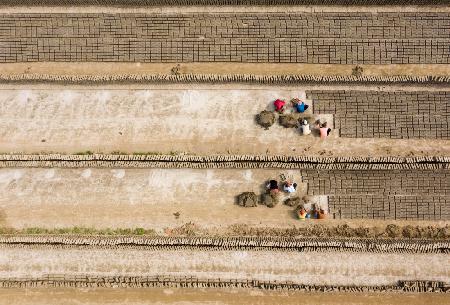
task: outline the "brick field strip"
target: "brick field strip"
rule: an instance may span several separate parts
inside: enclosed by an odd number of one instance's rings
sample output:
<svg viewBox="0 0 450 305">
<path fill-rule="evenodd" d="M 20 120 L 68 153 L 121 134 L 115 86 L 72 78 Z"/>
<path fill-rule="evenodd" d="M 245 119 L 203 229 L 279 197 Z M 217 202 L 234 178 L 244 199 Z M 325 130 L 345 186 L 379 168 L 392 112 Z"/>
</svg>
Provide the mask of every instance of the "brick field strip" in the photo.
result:
<svg viewBox="0 0 450 305">
<path fill-rule="evenodd" d="M 450 92 L 427 92 L 423 91 L 411 92 L 353 91 L 349 90 L 321 91 L 307 91 L 308 97 L 314 100 L 314 112 L 320 114 L 334 114 L 335 127 L 339 129 L 341 137 L 364 138 L 427 138 L 450 139 Z"/>
<path fill-rule="evenodd" d="M 9 168 L 40 167 L 85 168 L 169 168 L 204 168 L 261 168 L 300 169 L 303 181 L 308 183 L 307 194 L 315 196 L 328 196 L 330 212 L 333 218 L 366 219 L 441 220 L 450 220 L 450 176 L 448 157 L 400 158 L 327 158 L 272 156 L 174 156 L 152 155 L 55 155 L 0 155 L 0 167 Z"/>
<path fill-rule="evenodd" d="M 411 63 L 448 64 L 450 56 L 450 13 L 307 13 L 199 14 L 174 15 L 138 14 L 22 14 L 0 15 L 0 62 L 71 61 L 143 62 L 251 62 L 345 64 L 400 64 Z"/>
<path fill-rule="evenodd" d="M 47 274 L 40 277 L 6 278 L 0 278 L 0 288 L 31 288 L 46 287 L 97 288 L 126 287 L 130 288 L 157 287 L 180 288 L 250 288 L 255 289 L 312 292 L 407 292 L 423 293 L 426 292 L 445 293 L 450 290 L 448 283 L 437 281 L 428 281 L 424 280 L 410 281 L 398 281 L 395 285 L 383 286 L 331 286 L 307 285 L 295 283 L 291 281 L 264 281 L 252 279 L 241 280 L 237 279 L 205 278 L 198 278 L 195 276 L 178 276 L 168 275 L 146 276 L 98 276 L 86 274 L 77 275 L 63 274 Z"/>
<path fill-rule="evenodd" d="M 375 238 L 299 238 L 273 237 L 174 237 L 152 236 L 120 236 L 116 237 L 102 236 L 52 235 L 0 235 L 0 247 L 52 247 L 60 249 L 67 247 L 82 247 L 115 249 L 121 247 L 139 249 L 143 247 L 150 249 L 175 249 L 186 247 L 215 251 L 220 249 L 235 250 L 250 250 L 307 251 L 340 251 L 386 253 L 449 253 L 450 243 L 444 240 L 438 241 L 423 239 L 394 239 L 390 240 Z"/>
</svg>

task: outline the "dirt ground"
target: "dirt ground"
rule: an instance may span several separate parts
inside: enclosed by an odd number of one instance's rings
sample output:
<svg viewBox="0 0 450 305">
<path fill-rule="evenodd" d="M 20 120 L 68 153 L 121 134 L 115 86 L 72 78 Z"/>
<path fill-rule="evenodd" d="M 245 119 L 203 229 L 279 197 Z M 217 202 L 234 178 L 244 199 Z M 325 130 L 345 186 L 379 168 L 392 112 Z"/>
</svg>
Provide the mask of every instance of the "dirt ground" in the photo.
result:
<svg viewBox="0 0 450 305">
<path fill-rule="evenodd" d="M 81 63 L 37 62 L 35 63 L 4 63 L 0 64 L 0 68 L 1 74 L 41 74 L 64 75 L 84 75 L 149 74 L 171 74 L 171 69 L 177 65 L 174 63 L 115 63 L 112 65 L 109 63 Z M 267 63 L 181 63 L 179 72 L 189 74 L 243 74 L 266 75 L 303 74 L 308 75 L 351 75 L 353 69 L 355 65 L 331 64 L 295 64 L 291 63 L 287 64 L 281 63 L 277 64 Z M 446 75 L 450 75 L 450 69 L 449 65 L 436 64 L 393 64 L 391 65 L 360 65 L 363 69 L 363 75 L 376 76 L 409 75 L 433 75 L 437 76 Z"/>
<path fill-rule="evenodd" d="M 1 247 L 0 262 L 0 278 L 20 278 L 41 277 L 47 274 L 84 275 L 101 276 L 184 276 L 188 275 L 204 279 L 233 279 L 244 280 L 251 279 L 269 281 L 291 281 L 308 285 L 364 286 L 395 285 L 398 281 L 421 279 L 450 282 L 450 268 L 448 264 L 448 254 L 416 254 L 329 252 L 306 252 L 261 250 L 257 251 L 235 250 L 222 250 L 206 251 L 202 249 L 169 250 L 165 249 L 153 250 L 125 248 L 109 249 L 63 247 L 53 248 L 45 246 L 34 246 L 28 247 L 8 245 Z"/>
<path fill-rule="evenodd" d="M 60 288 L 56 289 L 48 288 L 44 289 L 36 288 L 34 289 L 8 289 L 0 290 L 0 305 L 84 305 L 124 305 L 145 305 L 150 304 L 167 305 L 226 305 L 277 305 L 281 304 L 290 305 L 296 305 L 300 302 L 304 305 L 419 305 L 427 304 L 434 305 L 447 305 L 450 301 L 450 296 L 443 294 L 411 294 L 405 293 L 383 294 L 351 293 L 310 293 L 278 292 L 237 289 L 225 289 L 221 290 L 215 289 L 160 289 L 156 288 L 148 289 L 121 288 L 115 289 L 78 289 Z"/>
<path fill-rule="evenodd" d="M 235 196 L 246 191 L 253 191 L 257 194 L 263 193 L 265 181 L 272 178 L 278 179 L 281 173 L 292 177 L 299 183 L 298 190 L 299 196 L 307 191 L 301 182 L 300 171 L 222 169 L 218 170 L 172 169 L 112 169 L 0 169 L 0 211 L 3 216 L 0 222 L 3 226 L 18 227 L 45 227 L 49 228 L 78 226 L 107 228 L 116 227 L 150 227 L 161 230 L 166 227 L 175 227 L 191 221 L 208 227 L 229 225 L 234 223 L 261 224 L 275 226 L 298 223 L 293 214 L 293 208 L 280 204 L 271 209 L 264 206 L 245 208 L 235 205 Z"/>
<path fill-rule="evenodd" d="M 116 89 L 92 87 L 88 89 L 69 89 L 65 87 L 55 87 L 44 89 L 32 89 L 21 87 L 0 90 L 0 152 L 57 152 L 74 153 L 88 150 L 103 153 L 118 151 L 127 153 L 140 152 L 154 152 L 163 153 L 184 152 L 194 154 L 274 154 L 330 156 L 431 156 L 447 156 L 450 152 L 450 140 L 428 139 L 399 140 L 395 139 L 363 139 L 339 138 L 339 131 L 335 129 L 325 141 L 314 135 L 303 136 L 297 128 L 286 129 L 276 124 L 267 131 L 255 123 L 255 116 L 264 109 L 272 109 L 272 101 L 277 98 L 289 99 L 295 97 L 305 98 L 305 88 L 261 87 L 217 87 L 210 85 L 199 89 L 185 88 L 178 89 L 162 86 L 144 90 L 130 90 L 125 86 L 120 86 Z M 333 116 L 324 114 L 324 119 L 333 127 Z"/>
<path fill-rule="evenodd" d="M 258 194 L 263 193 L 265 181 L 272 178 L 279 179 L 280 175 L 290 176 L 299 184 L 297 194 L 301 196 L 306 190 L 306 185 L 301 182 L 300 170 L 242 169 L 88 169 L 5 168 L 0 171 L 0 226 L 17 228 L 40 227 L 46 228 L 89 227 L 102 229 L 107 228 L 130 228 L 141 227 L 155 230 L 159 233 L 163 233 L 165 229 L 179 227 L 192 221 L 199 228 L 222 234 L 233 224 L 246 224 L 250 226 L 287 228 L 296 225 L 302 225 L 293 212 L 294 208 L 279 204 L 272 209 L 261 205 L 251 208 L 237 207 L 235 196 L 246 191 L 252 191 Z M 349 221 L 327 220 L 327 224 L 334 225 L 351 222 L 355 225 L 387 225 L 388 221 L 353 220 Z M 423 225 L 446 225 L 446 221 L 418 221 Z M 399 226 L 404 222 L 396 221 Z"/>
</svg>

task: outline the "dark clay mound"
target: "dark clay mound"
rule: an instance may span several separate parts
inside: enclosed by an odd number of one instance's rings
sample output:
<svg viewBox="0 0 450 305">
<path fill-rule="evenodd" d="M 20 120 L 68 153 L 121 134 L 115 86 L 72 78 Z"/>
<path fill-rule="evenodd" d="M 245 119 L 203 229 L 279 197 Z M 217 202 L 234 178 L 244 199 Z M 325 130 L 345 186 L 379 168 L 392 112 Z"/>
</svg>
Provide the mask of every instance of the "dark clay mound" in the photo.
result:
<svg viewBox="0 0 450 305">
<path fill-rule="evenodd" d="M 279 124 L 286 128 L 295 128 L 299 127 L 299 122 L 297 117 L 292 114 L 289 114 L 285 115 L 281 115 L 279 118 Z"/>
<path fill-rule="evenodd" d="M 292 197 L 294 198 L 289 198 L 284 201 L 284 204 L 291 207 L 296 207 L 302 203 L 302 202 L 301 198 L 297 197 Z"/>
<path fill-rule="evenodd" d="M 258 124 L 267 129 L 273 125 L 275 121 L 275 114 L 272 112 L 265 110 L 263 111 L 257 115 L 257 120 Z"/>
<path fill-rule="evenodd" d="M 277 194 L 273 194 L 273 193 L 271 194 L 264 194 L 261 196 L 261 200 L 262 204 L 266 205 L 267 207 L 272 208 L 276 206 L 279 202 L 279 197 Z"/>
<path fill-rule="evenodd" d="M 237 196 L 238 201 L 238 205 L 245 207 L 256 207 L 257 205 L 258 200 L 257 195 L 253 192 L 245 192 Z"/>
</svg>

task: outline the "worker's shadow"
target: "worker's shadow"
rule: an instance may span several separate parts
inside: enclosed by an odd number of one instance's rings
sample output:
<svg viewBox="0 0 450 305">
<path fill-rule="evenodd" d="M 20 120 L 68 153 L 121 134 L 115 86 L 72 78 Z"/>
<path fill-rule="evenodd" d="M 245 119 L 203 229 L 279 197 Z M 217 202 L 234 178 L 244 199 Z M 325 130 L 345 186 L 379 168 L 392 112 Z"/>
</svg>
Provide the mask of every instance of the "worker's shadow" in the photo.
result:
<svg viewBox="0 0 450 305">
<path fill-rule="evenodd" d="M 276 100 L 274 100 L 270 102 L 266 105 L 266 106 L 264 110 L 274 112 L 275 110 L 274 102 Z"/>
<path fill-rule="evenodd" d="M 266 193 L 268 192 L 268 190 L 267 185 L 268 185 L 270 180 L 268 180 L 264 181 L 264 182 L 260 184 L 259 188 L 259 192 L 261 196 Z"/>
</svg>

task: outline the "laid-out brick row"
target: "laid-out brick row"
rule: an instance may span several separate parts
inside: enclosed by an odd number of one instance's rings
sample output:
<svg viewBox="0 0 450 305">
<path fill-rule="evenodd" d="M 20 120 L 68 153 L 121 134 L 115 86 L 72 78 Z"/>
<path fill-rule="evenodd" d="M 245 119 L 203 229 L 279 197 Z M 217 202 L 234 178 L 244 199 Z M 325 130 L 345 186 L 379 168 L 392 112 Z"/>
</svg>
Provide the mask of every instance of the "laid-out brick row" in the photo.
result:
<svg viewBox="0 0 450 305">
<path fill-rule="evenodd" d="M 312 13 L 299 13 L 173 14 L 0 14 L 0 62 L 73 61 L 128 62 L 268 62 L 342 64 L 406 64 L 411 63 L 446 64 L 450 63 L 450 13 L 329 13 L 320 12 Z"/>
<path fill-rule="evenodd" d="M 316 171 L 310 170 L 302 171 L 303 181 L 308 182 L 308 194 L 313 195 L 327 195 L 329 199 L 329 210 L 333 218 L 360 219 L 391 219 L 414 220 L 450 220 L 450 172 L 444 170 L 428 171 L 400 170 L 320 170 Z"/>
<path fill-rule="evenodd" d="M 428 196 L 414 195 L 410 196 L 404 195 L 385 196 L 381 195 L 355 195 L 345 196 L 333 195 L 329 197 L 329 207 L 332 217 L 338 219 L 383 219 L 387 220 L 391 219 L 400 220 L 450 220 L 450 196 Z"/>
<path fill-rule="evenodd" d="M 410 170 L 307 170 L 302 171 L 303 180 L 308 183 L 308 193 L 311 195 L 338 195 L 342 196 L 351 195 L 427 195 L 450 196 L 450 172 L 446 170 L 429 170 L 431 171 Z"/>
<path fill-rule="evenodd" d="M 450 240 L 441 240 L 435 241 L 431 239 L 412 240 L 401 238 L 392 239 L 364 238 L 360 237 L 347 238 L 340 238 L 336 236 L 329 238 L 323 236 L 319 238 L 309 237 L 253 236 L 226 237 L 218 236 L 203 236 L 199 237 L 183 236 L 155 236 L 143 235 L 139 236 L 133 235 L 110 236 L 100 235 L 69 235 L 41 234 L 35 235 L 17 234 L 15 235 L 0 235 L 0 248 L 17 247 L 25 246 L 29 248 L 37 247 L 41 248 L 44 246 L 48 248 L 61 249 L 74 246 L 87 247 L 98 249 L 120 249 L 121 247 L 143 249 L 176 249 L 180 247 L 209 249 L 246 250 L 258 251 L 266 249 L 275 250 L 316 251 L 339 250 L 344 251 L 384 253 L 447 253 L 450 248 Z"/>
<path fill-rule="evenodd" d="M 181 288 L 246 288 L 267 290 L 271 290 L 321 292 L 362 292 L 366 293 L 371 292 L 423 292 L 445 293 L 449 291 L 447 283 L 439 281 L 428 281 L 424 280 L 412 281 L 400 281 L 396 282 L 391 285 L 375 286 L 358 286 L 354 285 L 350 286 L 326 285 L 307 285 L 291 282 L 293 281 L 265 281 L 252 278 L 242 279 L 210 278 L 200 278 L 191 275 L 187 276 L 162 275 L 150 276 L 127 276 L 123 275 L 115 276 L 101 276 L 89 274 L 48 274 L 38 277 L 6 277 L 0 278 L 0 288 L 34 288 L 43 287 L 47 288 L 51 287 L 90 288 L 139 288 L 158 287 Z"/>
<path fill-rule="evenodd" d="M 450 116 L 432 115 L 434 116 L 424 115 L 411 115 L 407 114 L 389 115 L 377 114 L 369 115 L 371 114 L 358 115 L 352 114 L 335 116 L 335 128 L 339 129 L 341 137 L 356 138 L 392 138 L 399 139 L 422 138 L 450 139 Z"/>
<path fill-rule="evenodd" d="M 397 115 L 406 113 L 410 115 L 433 115 L 450 116 L 450 91 L 368 91 L 346 90 L 317 90 L 313 91 L 307 91 L 307 95 L 314 100 L 314 112 L 324 114 L 332 113 L 342 115 L 354 115 L 393 114 Z"/>
<path fill-rule="evenodd" d="M 313 91 L 307 92 L 308 96 L 314 100 L 314 112 L 321 114 L 334 114 L 335 127 L 339 129 L 341 137 L 364 138 L 427 138 L 450 139 L 450 91 L 426 92 L 422 91 L 414 92 L 400 92 L 336 90 L 337 91 Z"/>
</svg>

